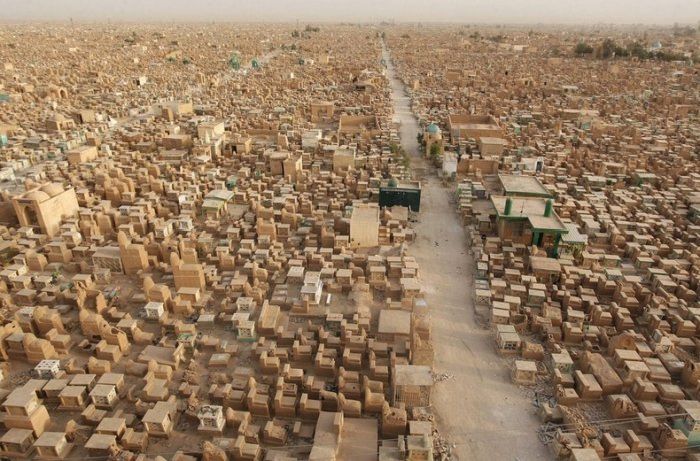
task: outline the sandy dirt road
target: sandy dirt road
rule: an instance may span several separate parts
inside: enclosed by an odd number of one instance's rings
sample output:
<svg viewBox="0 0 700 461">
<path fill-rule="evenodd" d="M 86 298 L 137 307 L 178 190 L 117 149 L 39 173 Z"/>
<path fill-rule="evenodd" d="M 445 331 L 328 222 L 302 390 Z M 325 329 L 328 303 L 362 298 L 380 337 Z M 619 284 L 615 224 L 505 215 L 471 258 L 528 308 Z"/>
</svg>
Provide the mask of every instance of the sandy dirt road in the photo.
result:
<svg viewBox="0 0 700 461">
<path fill-rule="evenodd" d="M 435 359 L 434 368 L 437 373 L 449 373 L 455 377 L 435 384 L 432 396 L 432 403 L 438 419 L 438 427 L 442 436 L 455 445 L 452 451 L 453 459 L 464 461 L 516 460 L 523 461 L 551 459 L 551 455 L 539 441 L 535 432 L 539 426 L 532 403 L 511 381 L 506 363 L 496 352 L 492 333 L 478 324 L 474 310 L 473 271 L 474 263 L 469 251 L 467 237 L 450 197 L 450 193 L 419 153 L 417 141 L 418 123 L 410 108 L 410 101 L 406 94 L 404 85 L 396 76 L 387 48 L 383 53 L 391 85 L 395 116 L 401 123 L 400 136 L 402 145 L 411 157 L 411 167 L 422 182 L 421 211 L 416 224 L 417 240 L 408 250 L 419 262 L 421 280 L 431 312 Z"/>
</svg>

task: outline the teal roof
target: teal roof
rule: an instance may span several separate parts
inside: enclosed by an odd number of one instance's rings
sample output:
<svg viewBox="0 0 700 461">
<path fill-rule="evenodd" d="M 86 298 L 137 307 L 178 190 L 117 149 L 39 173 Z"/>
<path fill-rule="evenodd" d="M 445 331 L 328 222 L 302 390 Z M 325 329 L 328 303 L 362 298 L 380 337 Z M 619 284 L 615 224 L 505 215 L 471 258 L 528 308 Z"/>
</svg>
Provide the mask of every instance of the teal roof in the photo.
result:
<svg viewBox="0 0 700 461">
<path fill-rule="evenodd" d="M 426 129 L 427 132 L 431 134 L 436 134 L 440 132 L 440 129 L 436 124 L 432 123 L 428 125 L 428 126 Z"/>
</svg>

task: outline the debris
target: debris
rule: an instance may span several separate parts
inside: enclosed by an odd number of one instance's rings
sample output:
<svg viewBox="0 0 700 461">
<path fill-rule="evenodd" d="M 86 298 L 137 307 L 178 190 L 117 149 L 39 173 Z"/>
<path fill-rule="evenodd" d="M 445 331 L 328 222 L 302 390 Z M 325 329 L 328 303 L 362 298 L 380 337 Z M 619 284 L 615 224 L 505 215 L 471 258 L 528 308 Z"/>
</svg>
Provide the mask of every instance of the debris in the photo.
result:
<svg viewBox="0 0 700 461">
<path fill-rule="evenodd" d="M 454 379 L 454 375 L 451 373 L 433 373 L 433 378 L 434 382 L 438 383 L 441 382 Z"/>
</svg>

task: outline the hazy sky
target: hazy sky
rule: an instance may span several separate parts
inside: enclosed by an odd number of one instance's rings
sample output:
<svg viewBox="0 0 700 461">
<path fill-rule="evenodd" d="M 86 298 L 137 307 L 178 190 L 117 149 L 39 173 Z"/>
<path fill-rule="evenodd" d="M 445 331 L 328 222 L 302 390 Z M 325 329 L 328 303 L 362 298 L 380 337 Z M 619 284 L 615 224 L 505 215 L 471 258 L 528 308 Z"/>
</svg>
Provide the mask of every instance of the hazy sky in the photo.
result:
<svg viewBox="0 0 700 461">
<path fill-rule="evenodd" d="M 85 21 L 267 21 L 331 21 L 362 22 L 383 20 L 439 22 L 536 23 L 641 23 L 670 24 L 675 22 L 697 24 L 700 19 L 700 0 L 0 0 L 0 21 L 66 20 Z"/>
</svg>

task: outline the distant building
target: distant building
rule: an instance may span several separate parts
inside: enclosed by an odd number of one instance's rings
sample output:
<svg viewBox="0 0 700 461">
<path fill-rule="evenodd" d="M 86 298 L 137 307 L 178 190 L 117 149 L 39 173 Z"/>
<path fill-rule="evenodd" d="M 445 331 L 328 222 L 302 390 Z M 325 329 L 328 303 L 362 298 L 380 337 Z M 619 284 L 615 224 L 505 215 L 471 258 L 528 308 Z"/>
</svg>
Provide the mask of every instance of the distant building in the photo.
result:
<svg viewBox="0 0 700 461">
<path fill-rule="evenodd" d="M 314 123 L 324 122 L 328 122 L 333 119 L 334 109 L 334 103 L 325 101 L 324 102 L 319 101 L 310 103 L 311 121 Z"/>
<path fill-rule="evenodd" d="M 425 154 L 430 155 L 433 144 L 438 146 L 438 153 L 442 154 L 444 149 L 443 142 L 442 133 L 439 127 L 434 123 L 430 123 L 426 128 L 423 136 L 423 140 L 425 145 Z"/>
<path fill-rule="evenodd" d="M 492 196 L 491 201 L 497 213 L 497 226 L 498 234 L 501 239 L 523 244 L 537 246 L 555 254 L 562 236 L 570 231 L 553 210 L 552 200 L 539 197 L 512 197 Z"/>
<path fill-rule="evenodd" d="M 478 140 L 482 137 L 502 138 L 503 134 L 503 130 L 498 121 L 493 116 L 487 115 L 451 114 L 448 118 L 448 122 L 451 136 L 453 140 L 474 138 Z"/>
<path fill-rule="evenodd" d="M 61 223 L 65 217 L 71 217 L 77 215 L 79 207 L 75 190 L 69 186 L 66 190 L 60 183 L 49 183 L 36 187 L 12 199 L 14 209 L 21 226 L 39 227 L 43 233 L 51 237 L 59 232 Z"/>
</svg>

